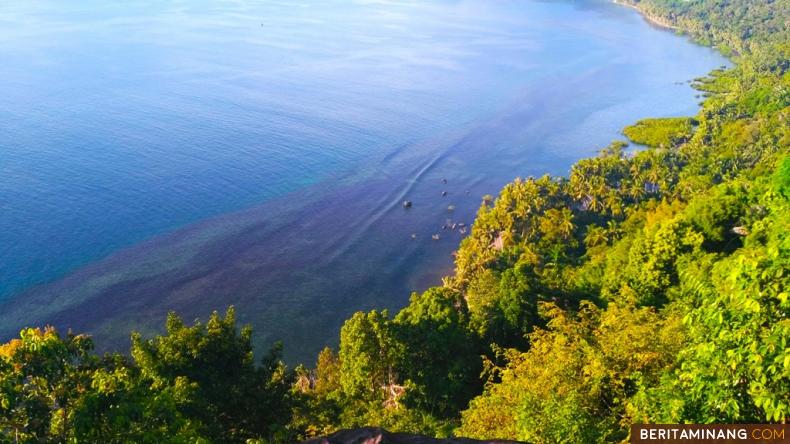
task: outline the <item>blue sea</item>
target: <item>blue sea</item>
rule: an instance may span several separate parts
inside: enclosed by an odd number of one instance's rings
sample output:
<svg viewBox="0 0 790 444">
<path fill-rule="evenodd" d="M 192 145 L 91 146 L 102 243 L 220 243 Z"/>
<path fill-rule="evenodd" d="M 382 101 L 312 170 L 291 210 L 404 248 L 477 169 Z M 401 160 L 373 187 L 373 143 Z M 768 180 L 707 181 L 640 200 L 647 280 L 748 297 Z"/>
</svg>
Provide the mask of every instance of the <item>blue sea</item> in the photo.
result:
<svg viewBox="0 0 790 444">
<path fill-rule="evenodd" d="M 125 2 L 28 0 L 0 2 L 0 300 L 0 340 L 12 335 L 22 326 L 46 323 L 96 334 L 99 347 L 124 349 L 129 331 L 156 332 L 170 309 L 190 319 L 236 304 L 240 320 L 254 325 L 258 345 L 284 338 L 290 359 L 306 360 L 335 337 L 342 320 L 358 309 L 403 307 L 412 291 L 424 290 L 452 270 L 452 254 L 463 234 L 440 232 L 446 222 L 471 222 L 483 194 L 496 194 L 501 186 L 518 176 L 566 173 L 573 162 L 622 137 L 622 127 L 644 117 L 695 115 L 699 100 L 686 82 L 728 62 L 715 52 L 646 22 L 635 10 L 604 1 L 466 0 L 293 0 L 166 0 Z M 402 200 L 412 200 L 412 209 L 401 208 Z"/>
</svg>

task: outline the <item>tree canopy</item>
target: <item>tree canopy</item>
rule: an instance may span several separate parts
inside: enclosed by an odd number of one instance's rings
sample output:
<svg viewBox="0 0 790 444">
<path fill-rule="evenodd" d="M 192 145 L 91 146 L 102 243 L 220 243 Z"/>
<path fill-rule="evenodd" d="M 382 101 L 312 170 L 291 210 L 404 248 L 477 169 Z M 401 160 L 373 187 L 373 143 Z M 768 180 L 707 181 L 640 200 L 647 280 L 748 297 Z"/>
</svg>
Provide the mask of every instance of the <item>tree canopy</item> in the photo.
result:
<svg viewBox="0 0 790 444">
<path fill-rule="evenodd" d="M 130 355 L 95 355 L 90 337 L 31 327 L 0 348 L 0 442 L 191 442 L 291 442 L 348 427 L 373 426 L 432 435 L 516 439 L 539 443 L 600 443 L 624 441 L 632 423 L 782 422 L 790 418 L 790 150 L 790 46 L 787 1 L 627 0 L 647 14 L 733 56 L 734 66 L 693 81 L 706 96 L 696 117 L 645 119 L 625 129 L 625 136 L 646 148 L 628 151 L 626 142 L 615 141 L 593 158 L 579 160 L 566 176 L 517 179 L 482 201 L 470 234 L 458 247 L 454 274 L 445 278 L 442 285 L 411 296 L 408 305 L 394 315 L 378 310 L 356 313 L 341 327 L 338 348 L 321 351 L 314 365 L 288 369 L 281 361 L 278 343 L 260 360 L 253 355 L 250 328 L 236 326 L 234 309 L 188 326 L 175 313 L 168 316 L 165 334 L 148 338 L 133 333 Z"/>
</svg>

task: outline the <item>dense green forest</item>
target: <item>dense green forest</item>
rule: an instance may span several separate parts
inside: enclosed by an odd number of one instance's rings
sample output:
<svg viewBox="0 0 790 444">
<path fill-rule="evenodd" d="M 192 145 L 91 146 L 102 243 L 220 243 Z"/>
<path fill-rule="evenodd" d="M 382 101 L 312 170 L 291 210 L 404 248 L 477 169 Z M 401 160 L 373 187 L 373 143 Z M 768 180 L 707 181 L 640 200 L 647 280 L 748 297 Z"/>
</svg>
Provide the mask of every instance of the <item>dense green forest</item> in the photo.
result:
<svg viewBox="0 0 790 444">
<path fill-rule="evenodd" d="M 538 443 L 569 442 L 623 442 L 632 423 L 785 422 L 790 416 L 790 155 L 790 41 L 788 0 L 635 0 L 629 3 L 733 57 L 735 65 L 694 81 L 705 97 L 697 116 L 680 119 L 647 119 L 623 130 L 626 137 L 648 148 L 628 151 L 626 142 L 613 142 L 596 157 L 576 162 L 568 177 L 541 177 L 513 181 L 494 199 L 484 199 L 471 233 L 457 250 L 455 274 L 422 294 L 413 294 L 408 305 L 395 315 L 382 311 L 358 312 L 344 323 L 337 350 L 326 348 L 311 367 L 285 368 L 277 345 L 263 358 L 253 356 L 250 329 L 237 327 L 233 308 L 204 322 L 186 326 L 175 314 L 168 317 L 166 334 L 147 340 L 134 333 L 130 354 L 95 355 L 90 337 L 31 327 L 0 348 L 0 442 L 100 442 L 104 443 L 291 442 L 343 428 L 371 425 L 432 435 L 514 439 Z"/>
</svg>

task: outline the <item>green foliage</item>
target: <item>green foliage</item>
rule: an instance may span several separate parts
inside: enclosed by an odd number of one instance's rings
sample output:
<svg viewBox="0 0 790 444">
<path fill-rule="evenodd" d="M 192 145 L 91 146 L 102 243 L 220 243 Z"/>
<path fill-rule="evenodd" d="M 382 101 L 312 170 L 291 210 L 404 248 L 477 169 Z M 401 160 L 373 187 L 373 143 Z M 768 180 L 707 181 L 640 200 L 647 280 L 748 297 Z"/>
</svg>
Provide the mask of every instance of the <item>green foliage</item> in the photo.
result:
<svg viewBox="0 0 790 444">
<path fill-rule="evenodd" d="M 710 244 L 707 249 L 720 250 L 727 246 L 731 248 L 740 246 L 740 242 L 733 242 L 740 237 L 733 229 L 745 222 L 749 204 L 747 191 L 741 183 L 724 183 L 693 200 L 685 210 L 686 218 L 697 231 L 701 233 Z"/>
<path fill-rule="evenodd" d="M 624 130 L 629 139 L 654 147 L 626 154 L 624 142 L 614 142 L 596 157 L 577 161 L 567 178 L 549 177 L 519 179 L 507 185 L 496 198 L 484 198 L 471 233 L 457 251 L 455 276 L 445 279 L 443 287 L 412 296 L 410 303 L 391 321 L 374 313 L 355 315 L 342 332 L 339 381 L 349 379 L 368 391 L 347 390 L 345 399 L 334 397 L 342 426 L 368 424 L 443 435 L 471 394 L 461 388 L 479 389 L 480 380 L 473 377 L 480 354 L 488 377 L 482 394 L 472 399 L 455 434 L 551 442 L 622 442 L 632 422 L 778 421 L 787 416 L 787 358 L 786 249 L 779 233 L 786 233 L 788 187 L 788 124 L 788 53 L 785 43 L 763 34 L 755 45 L 749 36 L 733 44 L 732 35 L 715 27 L 693 33 L 742 54 L 734 69 L 716 71 L 695 83 L 708 96 L 696 118 L 646 119 Z M 707 1 L 669 6 L 658 0 L 646 0 L 639 5 L 669 24 L 696 25 L 701 13 L 713 6 Z M 725 3 L 717 13 L 738 14 L 739 26 L 766 10 Z M 403 396 L 382 396 L 375 387 L 402 388 Z M 773 18 L 752 29 L 764 33 Z"/>
<path fill-rule="evenodd" d="M 670 148 L 684 142 L 690 138 L 693 130 L 693 120 L 689 118 L 662 118 L 660 119 L 644 119 L 639 121 L 635 124 L 624 128 L 623 133 L 633 142 L 643 145 L 660 148 Z"/>
<path fill-rule="evenodd" d="M 469 409 L 463 413 L 463 421 L 458 434 L 479 438 L 502 437 L 538 443 L 569 442 L 587 443 L 619 441 L 626 437 L 623 425 L 630 423 L 628 399 L 639 383 L 656 384 L 649 376 L 672 361 L 681 344 L 683 335 L 678 321 L 672 318 L 665 319 L 650 309 L 619 308 L 614 305 L 603 311 L 590 304 L 584 304 L 576 316 L 549 304 L 545 308 L 549 321 L 547 330 L 540 329 L 531 334 L 531 347 L 526 353 L 510 349 L 505 354 L 507 365 L 492 368 L 498 382 L 489 384 L 483 394 L 472 402 Z"/>
<path fill-rule="evenodd" d="M 172 443 L 199 442 L 200 436 L 192 421 L 179 414 L 178 405 L 181 400 L 172 394 L 152 391 L 141 378 L 139 372 L 122 357 L 115 355 L 101 359 L 90 353 L 93 346 L 89 337 L 78 335 L 59 336 L 53 329 L 26 329 L 21 332 L 20 337 L 0 347 L 0 442 L 99 442 Z"/>
<path fill-rule="evenodd" d="M 341 369 L 339 382 L 345 396 L 354 399 L 384 399 L 387 395 L 386 388 L 396 382 L 396 363 L 399 352 L 399 345 L 393 333 L 390 320 L 386 311 L 379 312 L 374 310 L 368 313 L 358 312 L 343 325 L 340 338 L 341 344 L 339 355 Z"/>
<path fill-rule="evenodd" d="M 677 284 L 678 276 L 677 266 L 681 257 L 697 254 L 704 239 L 680 214 L 671 218 L 649 221 L 641 231 L 634 234 L 629 244 L 627 261 L 623 264 L 612 263 L 608 275 L 613 277 L 611 282 L 606 283 L 602 293 L 610 299 L 633 304 L 658 306 L 668 301 L 668 289 Z"/>
<path fill-rule="evenodd" d="M 647 392 L 641 402 L 646 415 L 659 421 L 742 422 L 781 421 L 790 414 L 787 395 L 790 391 L 790 329 L 788 291 L 790 280 L 790 224 L 787 217 L 788 200 L 771 189 L 763 198 L 769 215 L 751 225 L 752 234 L 746 240 L 747 246 L 726 258 L 707 265 L 702 273 L 684 273 L 682 287 L 691 308 L 685 318 L 689 333 L 689 343 L 679 356 L 678 364 L 667 372 L 665 384 Z M 651 402 L 652 398 L 662 399 L 664 402 Z"/>
<path fill-rule="evenodd" d="M 483 206 L 471 237 L 460 249 L 455 287 L 466 293 L 475 326 L 495 322 L 499 277 L 520 267 L 520 276 L 531 276 L 524 287 L 517 281 L 511 288 L 525 288 L 533 304 L 547 298 L 574 310 L 580 297 L 610 303 L 603 315 L 636 306 L 652 306 L 662 321 L 633 318 L 623 311 L 608 320 L 619 332 L 639 331 L 615 343 L 603 340 L 603 332 L 593 327 L 578 328 L 590 319 L 584 303 L 575 322 L 566 325 L 550 315 L 547 329 L 533 332 L 528 343 L 506 353 L 506 364 L 493 365 L 493 375 L 483 395 L 473 400 L 457 433 L 481 437 L 521 438 L 539 442 L 567 442 L 570 436 L 581 442 L 622 441 L 631 422 L 779 422 L 788 416 L 788 346 L 787 264 L 788 172 L 788 124 L 787 34 L 774 15 L 751 30 L 754 36 L 737 37 L 739 44 L 723 44 L 742 53 L 735 69 L 717 71 L 696 85 L 710 94 L 696 119 L 650 119 L 628 128 L 625 133 L 634 141 L 657 147 L 626 156 L 618 143 L 573 166 L 569 180 L 556 180 L 557 187 L 546 193 L 516 193 L 522 182 L 507 187 L 491 207 Z M 684 2 L 671 6 L 648 0 L 638 5 L 669 23 L 693 24 L 712 7 L 712 1 Z M 715 12 L 737 15 L 738 26 L 773 8 L 771 14 L 782 15 L 775 5 L 730 2 Z M 561 237 L 550 233 L 563 225 L 556 215 L 560 208 L 570 208 L 576 245 L 568 237 L 570 249 L 556 246 Z M 618 364 L 644 355 L 662 356 L 648 366 L 631 368 Z M 715 21 L 705 34 L 720 41 L 730 37 Z M 547 252 L 562 251 L 559 261 L 548 263 Z M 596 377 L 601 369 L 614 369 L 616 374 Z M 618 357 L 623 344 L 639 344 Z M 649 325 L 664 321 L 663 327 L 650 331 Z"/>
<path fill-rule="evenodd" d="M 774 186 L 777 193 L 784 197 L 786 199 L 790 200 L 790 156 L 783 158 L 779 165 L 780 165 L 773 177 Z"/>
<path fill-rule="evenodd" d="M 578 161 L 567 176 L 518 179 L 504 187 L 497 197 L 485 196 L 472 229 L 457 251 L 454 276 L 444 279 L 443 285 L 412 296 L 408 305 L 391 319 L 386 311 L 357 312 L 342 326 L 338 353 L 328 348 L 319 354 L 315 367 L 288 371 L 279 360 L 280 347 L 274 347 L 259 365 L 254 361 L 248 328 L 237 329 L 233 310 L 187 327 L 175 314 L 168 317 L 166 334 L 146 340 L 134 334 L 131 361 L 118 355 L 94 356 L 90 339 L 79 335 L 59 336 L 53 329 L 27 329 L 0 349 L 0 442 L 290 442 L 347 427 L 372 426 L 439 436 L 454 434 L 548 442 L 623 442 L 634 422 L 780 422 L 790 417 L 790 305 L 788 293 L 790 262 L 790 51 L 787 1 L 627 0 L 658 22 L 684 30 L 694 38 L 731 54 L 738 64 L 694 81 L 706 98 L 695 118 L 645 119 L 625 129 L 625 135 L 649 148 L 628 154 L 624 142 L 614 142 L 595 157 Z"/>
<path fill-rule="evenodd" d="M 399 336 L 405 350 L 400 365 L 402 377 L 412 389 L 407 398 L 408 404 L 442 417 L 449 416 L 461 410 L 479 390 L 479 375 L 482 369 L 479 340 L 469 328 L 469 320 L 465 302 L 459 293 L 446 288 L 433 288 L 420 295 L 413 294 L 410 304 L 399 313 L 395 320 Z"/>
<path fill-rule="evenodd" d="M 119 355 L 110 355 L 100 358 L 91 353 L 92 343 L 88 336 L 70 334 L 62 338 L 53 328 L 22 330 L 19 338 L 0 346 L 0 442 L 202 443 L 207 442 L 245 442 L 249 439 L 288 441 L 292 434 L 286 427 L 290 421 L 292 403 L 290 375 L 279 360 L 279 349 L 275 348 L 260 366 L 254 366 L 250 344 L 250 329 L 244 328 L 240 335 L 236 328 L 233 310 L 229 309 L 224 319 L 215 313 L 206 325 L 198 323 L 188 328 L 174 315 L 169 316 L 166 335 L 143 341 L 137 333 L 133 337 L 132 353 L 135 363 Z"/>
<path fill-rule="evenodd" d="M 22 330 L 19 337 L 0 347 L 0 431 L 7 433 L 8 437 L 25 442 L 40 442 L 50 440 L 64 440 L 71 434 L 74 418 L 73 407 L 78 403 L 79 393 L 90 388 L 90 373 L 99 365 L 98 359 L 91 355 L 92 343 L 88 337 L 70 335 L 63 339 L 52 329 L 31 329 Z"/>
<path fill-rule="evenodd" d="M 191 327 L 185 326 L 180 318 L 171 313 L 167 320 L 167 334 L 145 341 L 137 334 L 133 335 L 131 353 L 145 378 L 150 381 L 153 390 L 177 394 L 185 400 L 179 407 L 182 414 L 198 421 L 202 434 L 214 442 L 241 442 L 258 437 L 269 438 L 283 434 L 290 412 L 288 396 L 292 379 L 279 360 L 280 346 L 275 347 L 263 360 L 263 366 L 255 366 L 251 343 L 252 332 L 249 326 L 237 331 L 234 309 L 229 307 L 224 319 L 214 312 L 206 324 L 197 322 Z"/>
<path fill-rule="evenodd" d="M 305 437 L 311 437 L 329 434 L 337 430 L 344 400 L 340 378 L 341 367 L 339 358 L 332 348 L 326 347 L 319 353 L 314 370 L 309 370 L 303 367 L 296 368 L 297 378 L 294 387 L 294 391 L 300 402 L 296 403 L 292 427 L 301 431 Z"/>
<path fill-rule="evenodd" d="M 185 442 L 205 442 L 196 426 L 196 422 L 187 418 L 179 413 L 179 407 L 185 400 L 179 392 L 164 392 L 152 390 L 140 377 L 139 371 L 124 360 L 109 368 L 98 369 L 91 377 L 91 389 L 83 394 L 78 405 L 73 427 L 77 441 L 94 442 L 178 443 Z"/>
<path fill-rule="evenodd" d="M 466 299 L 470 315 L 471 326 L 487 345 L 493 343 L 507 347 L 526 346 L 526 334 L 531 331 L 532 327 L 540 322 L 537 311 L 538 295 L 533 293 L 536 277 L 530 274 L 530 266 L 523 262 L 518 262 L 511 268 L 499 273 L 488 270 L 479 274 L 467 289 Z"/>
<path fill-rule="evenodd" d="M 681 1 L 677 0 L 625 0 L 634 4 L 651 17 L 658 17 L 664 22 L 680 28 L 703 44 L 725 49 L 729 52 L 743 54 L 756 51 L 763 44 L 782 40 L 786 33 L 787 3 L 783 1 L 740 1 L 724 2 L 716 0 Z"/>
</svg>

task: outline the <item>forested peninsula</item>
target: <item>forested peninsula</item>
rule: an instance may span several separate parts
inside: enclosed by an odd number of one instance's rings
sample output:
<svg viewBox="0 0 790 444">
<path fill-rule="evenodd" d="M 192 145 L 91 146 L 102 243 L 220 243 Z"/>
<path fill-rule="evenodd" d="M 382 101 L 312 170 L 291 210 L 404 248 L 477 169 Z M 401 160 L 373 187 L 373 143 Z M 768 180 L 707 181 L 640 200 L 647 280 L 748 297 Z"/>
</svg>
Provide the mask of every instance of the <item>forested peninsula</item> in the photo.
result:
<svg viewBox="0 0 790 444">
<path fill-rule="evenodd" d="M 26 329 L 0 348 L 0 442 L 15 443 L 280 443 L 295 442 L 349 428 L 376 426 L 395 432 L 546 443 L 597 443 L 626 441 L 632 423 L 785 423 L 790 416 L 790 307 L 787 290 L 790 277 L 790 2 L 786 0 L 628 0 L 628 4 L 733 58 L 734 65 L 693 81 L 703 101 L 696 117 L 645 119 L 623 130 L 629 140 L 646 147 L 628 150 L 626 142 L 615 141 L 593 158 L 578 161 L 567 176 L 518 179 L 506 186 L 496 198 L 484 198 L 469 237 L 457 249 L 454 274 L 445 278 L 442 285 L 412 296 L 408 305 L 396 314 L 376 310 L 354 314 L 341 329 L 338 349 L 325 349 L 311 365 L 288 368 L 280 360 L 281 343 L 263 357 L 253 355 L 250 329 L 236 325 L 234 309 L 188 326 L 175 313 L 168 316 L 165 334 L 147 339 L 133 332 L 130 354 L 95 354 L 90 336 L 55 331 L 46 327 Z"/>
</svg>

